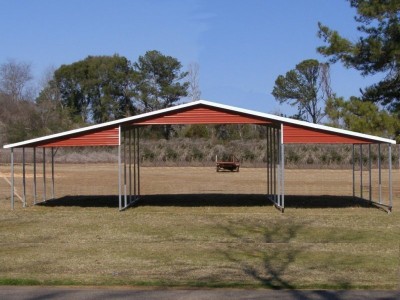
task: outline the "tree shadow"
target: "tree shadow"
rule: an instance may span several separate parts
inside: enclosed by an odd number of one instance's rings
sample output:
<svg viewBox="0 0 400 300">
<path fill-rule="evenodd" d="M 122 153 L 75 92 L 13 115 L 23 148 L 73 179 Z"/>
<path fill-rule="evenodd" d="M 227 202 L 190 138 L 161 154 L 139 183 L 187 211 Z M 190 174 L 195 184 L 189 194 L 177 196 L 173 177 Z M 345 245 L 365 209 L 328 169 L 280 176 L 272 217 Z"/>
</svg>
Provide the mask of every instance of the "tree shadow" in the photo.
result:
<svg viewBox="0 0 400 300">
<path fill-rule="evenodd" d="M 356 197 L 348 196 L 343 196 L 321 195 L 285 195 L 285 208 L 337 208 L 360 207 L 365 207 L 363 208 L 371 207 L 371 205 L 368 201 Z"/>
<path fill-rule="evenodd" d="M 287 290 L 293 297 L 293 299 L 310 299 L 311 295 L 317 299 L 332 299 L 330 300 L 342 299 L 345 291 L 338 293 L 334 291 L 322 291 L 318 290 L 305 292 L 297 289 L 299 284 L 290 280 L 291 267 L 296 268 L 296 260 L 304 253 L 308 251 L 311 246 L 305 243 L 299 243 L 295 241 L 298 234 L 307 223 L 299 221 L 300 223 L 293 222 L 282 225 L 278 223 L 274 224 L 269 224 L 267 228 L 252 224 L 240 224 L 231 222 L 227 225 L 220 225 L 226 234 L 235 240 L 234 246 L 229 247 L 227 250 L 220 250 L 220 253 L 228 260 L 233 263 L 236 268 L 259 283 L 262 287 L 275 290 Z M 264 247 L 254 246 L 256 242 L 249 240 L 249 232 L 251 237 L 255 234 L 261 234 Z M 343 279 L 338 279 L 333 283 L 344 290 L 351 287 L 351 283 Z"/>
<path fill-rule="evenodd" d="M 229 226 L 221 226 L 228 235 L 236 240 L 235 246 L 230 249 L 222 253 L 228 260 L 236 264 L 240 270 L 257 281 L 264 287 L 272 289 L 295 289 L 294 285 L 284 278 L 283 276 L 288 267 L 292 264 L 297 256 L 302 252 L 304 247 L 298 247 L 285 250 L 285 253 L 277 251 L 272 251 L 254 250 L 249 242 L 248 237 L 240 232 L 247 232 L 251 231 L 256 232 L 256 228 L 246 225 L 229 224 Z M 284 232 L 276 227 L 277 225 L 272 226 L 268 228 L 262 229 L 263 235 L 263 242 L 267 244 L 279 243 L 280 244 L 284 243 L 289 245 L 290 241 L 294 239 L 302 225 L 291 225 L 287 226 L 288 230 Z M 246 260 L 258 259 L 262 256 L 262 268 L 258 268 Z"/>
<path fill-rule="evenodd" d="M 205 206 L 216 207 L 252 207 L 261 206 L 265 207 L 272 206 L 272 202 L 268 200 L 266 195 L 262 194 L 160 194 L 156 195 L 147 195 L 141 196 L 139 200 L 134 206 L 157 206 L 166 207 L 170 206 L 183 207 L 201 207 Z M 285 198 L 285 208 L 338 208 L 361 207 L 373 207 L 369 202 L 362 199 L 345 196 L 331 196 L 327 195 L 313 196 L 286 195 Z M 70 195 L 39 203 L 38 205 L 52 207 L 62 206 L 93 207 L 100 207 L 119 208 L 119 199 L 117 195 Z"/>
<path fill-rule="evenodd" d="M 119 208 L 119 199 L 117 195 L 74 195 L 72 196 L 66 196 L 38 203 L 37 205 L 41 206 L 52 207 L 100 207 Z"/>
</svg>

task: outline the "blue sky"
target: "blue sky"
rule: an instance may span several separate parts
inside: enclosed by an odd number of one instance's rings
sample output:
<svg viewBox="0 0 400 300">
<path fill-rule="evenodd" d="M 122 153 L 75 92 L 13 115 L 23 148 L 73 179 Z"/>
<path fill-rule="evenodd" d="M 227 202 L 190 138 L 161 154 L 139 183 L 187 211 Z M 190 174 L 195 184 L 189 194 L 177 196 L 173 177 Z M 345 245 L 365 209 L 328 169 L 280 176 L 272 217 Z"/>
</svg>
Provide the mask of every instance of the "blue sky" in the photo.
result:
<svg viewBox="0 0 400 300">
<path fill-rule="evenodd" d="M 200 65 L 200 87 L 203 99 L 265 112 L 291 114 L 287 107 L 279 105 L 271 94 L 276 76 L 286 73 L 302 60 L 312 58 L 324 61 L 323 57 L 317 54 L 316 48 L 324 43 L 317 38 L 317 25 L 319 21 L 337 30 L 351 40 L 355 40 L 358 36 L 354 19 L 355 12 L 346 0 L 156 0 L 0 0 L 0 64 L 12 59 L 31 63 L 35 78 L 38 82 L 48 68 L 76 62 L 90 55 L 111 55 L 116 53 L 134 61 L 148 50 L 156 50 L 179 59 L 185 68 L 193 61 Z M 374 78 L 363 78 L 357 71 L 345 69 L 338 63 L 331 68 L 332 88 L 337 95 L 347 97 L 360 94 L 359 89 L 373 82 Z"/>
</svg>

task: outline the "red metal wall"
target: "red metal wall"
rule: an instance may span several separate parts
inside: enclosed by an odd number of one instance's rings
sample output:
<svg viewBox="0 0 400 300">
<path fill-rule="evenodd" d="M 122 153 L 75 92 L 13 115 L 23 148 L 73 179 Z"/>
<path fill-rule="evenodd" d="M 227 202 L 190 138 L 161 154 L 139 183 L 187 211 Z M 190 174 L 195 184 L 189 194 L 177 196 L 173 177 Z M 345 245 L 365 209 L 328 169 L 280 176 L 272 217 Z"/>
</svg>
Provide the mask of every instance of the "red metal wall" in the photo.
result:
<svg viewBox="0 0 400 300">
<path fill-rule="evenodd" d="M 318 144 L 316 143 L 325 144 L 367 144 L 372 142 L 365 139 L 343 135 L 338 133 L 329 132 L 321 130 L 310 128 L 306 128 L 290 124 L 283 124 L 283 131 L 284 129 L 283 139 L 285 144 L 293 143 L 310 144 Z"/>
<path fill-rule="evenodd" d="M 271 124 L 280 125 L 277 121 L 271 121 L 263 118 L 234 111 L 230 111 L 218 108 L 203 106 L 192 107 L 159 115 L 151 116 L 144 119 L 138 119 L 127 125 L 153 125 L 176 124 Z M 295 143 L 312 144 L 310 143 L 333 144 L 352 144 L 369 143 L 374 142 L 367 139 L 360 138 L 332 132 L 290 124 L 284 124 L 283 127 L 284 133 L 283 135 L 285 144 Z M 82 146 L 115 146 L 119 144 L 119 129 L 117 124 L 112 127 L 97 129 L 68 136 L 60 137 L 41 142 L 30 144 L 30 146 L 37 147 L 59 147 Z"/>
<path fill-rule="evenodd" d="M 181 111 L 175 111 L 160 116 L 154 117 L 150 117 L 147 119 L 136 122 L 133 124 L 144 125 L 151 125 L 178 124 L 270 124 L 271 122 L 267 120 L 253 116 L 251 116 L 230 111 L 225 111 L 221 109 L 213 108 L 212 109 L 205 107 L 200 107 L 196 108 L 192 108 Z"/>
<path fill-rule="evenodd" d="M 119 130 L 118 126 L 113 128 L 101 129 L 101 130 L 85 132 L 80 134 L 76 134 L 72 136 L 62 137 L 40 143 L 40 142 L 33 146 L 40 147 L 60 147 L 83 146 L 115 146 L 119 144 Z"/>
</svg>

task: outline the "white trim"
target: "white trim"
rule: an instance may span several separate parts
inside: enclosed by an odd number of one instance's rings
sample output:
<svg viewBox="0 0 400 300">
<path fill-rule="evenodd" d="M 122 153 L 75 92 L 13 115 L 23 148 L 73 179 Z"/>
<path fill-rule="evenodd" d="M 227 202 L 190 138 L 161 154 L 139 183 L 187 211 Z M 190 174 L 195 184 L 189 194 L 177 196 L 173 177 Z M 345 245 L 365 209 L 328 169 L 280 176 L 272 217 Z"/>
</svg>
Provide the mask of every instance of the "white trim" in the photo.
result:
<svg viewBox="0 0 400 300">
<path fill-rule="evenodd" d="M 290 124 L 326 131 L 360 138 L 365 139 L 387 143 L 396 144 L 395 140 L 388 139 L 375 136 L 342 129 L 332 127 L 293 119 L 260 112 L 248 110 L 221 104 L 201 100 L 199 101 L 209 106 L 230 110 L 264 118 Z"/>
<path fill-rule="evenodd" d="M 120 125 L 124 123 L 129 123 L 133 121 L 142 119 L 189 107 L 201 105 L 218 108 L 259 117 L 274 121 L 301 126 L 303 127 L 317 129 L 330 132 L 373 141 L 392 144 L 396 144 L 395 140 L 388 139 L 366 134 L 359 133 L 355 132 L 307 122 L 274 115 L 231 106 L 203 100 L 196 101 L 187 103 L 172 107 L 159 110 L 125 118 L 104 123 L 67 131 L 38 138 L 28 140 L 12 144 L 4 145 L 3 148 L 13 148 L 40 142 L 56 138 L 58 138 L 79 133 L 107 127 L 111 127 L 114 125 Z"/>
</svg>

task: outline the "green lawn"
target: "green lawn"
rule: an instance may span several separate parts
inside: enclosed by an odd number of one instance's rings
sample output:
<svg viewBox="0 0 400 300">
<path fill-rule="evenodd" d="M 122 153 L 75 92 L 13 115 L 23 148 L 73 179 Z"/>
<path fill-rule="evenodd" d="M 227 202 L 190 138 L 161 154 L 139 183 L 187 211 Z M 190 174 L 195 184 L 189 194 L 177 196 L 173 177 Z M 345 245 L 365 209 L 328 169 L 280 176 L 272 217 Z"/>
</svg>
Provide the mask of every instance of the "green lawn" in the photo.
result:
<svg viewBox="0 0 400 300">
<path fill-rule="evenodd" d="M 121 213 L 114 207 L 91 206 L 86 207 L 70 206 L 37 206 L 24 209 L 9 210 L 7 198 L 0 207 L 0 284 L 148 285 L 156 286 L 256 287 L 267 288 L 326 288 L 341 289 L 352 288 L 397 289 L 400 283 L 400 213 L 395 210 L 391 215 L 372 207 L 360 207 L 356 204 L 345 207 L 311 207 L 289 207 L 283 215 L 267 202 L 263 206 L 254 201 L 249 205 L 230 205 L 218 206 L 217 202 L 211 205 L 178 205 L 173 201 L 164 205 L 140 205 Z"/>
</svg>

